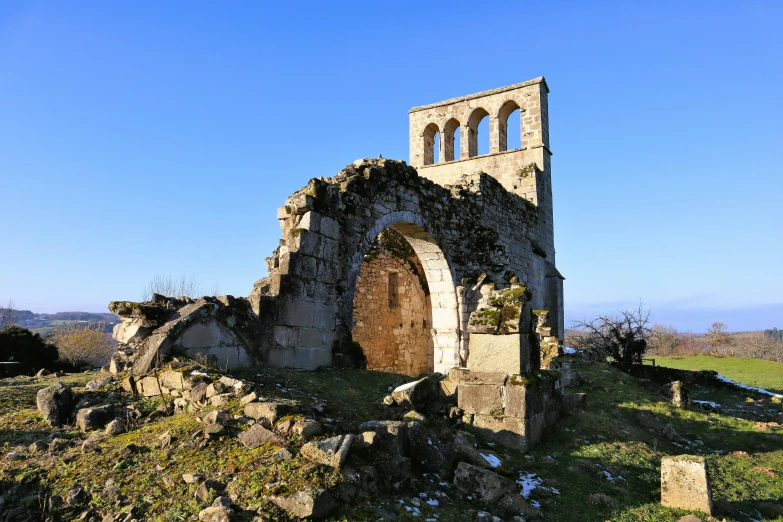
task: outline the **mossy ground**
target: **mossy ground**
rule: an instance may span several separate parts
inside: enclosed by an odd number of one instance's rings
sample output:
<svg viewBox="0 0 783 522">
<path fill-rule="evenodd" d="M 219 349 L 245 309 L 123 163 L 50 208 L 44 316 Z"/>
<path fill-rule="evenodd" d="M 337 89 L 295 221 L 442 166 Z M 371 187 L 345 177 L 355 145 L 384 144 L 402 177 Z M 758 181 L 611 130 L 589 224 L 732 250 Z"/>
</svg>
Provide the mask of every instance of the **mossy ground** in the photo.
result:
<svg viewBox="0 0 783 522">
<path fill-rule="evenodd" d="M 533 473 L 543 482 L 529 497 L 541 506 L 541 519 L 555 521 L 674 521 L 686 512 L 659 507 L 660 458 L 665 455 L 694 454 L 706 456 L 718 518 L 783 521 L 783 431 L 774 428 L 761 431 L 753 426 L 759 421 L 781 421 L 781 405 L 766 399 L 746 402 L 746 394 L 728 390 L 692 389 L 692 397 L 721 402 L 724 414 L 677 409 L 629 375 L 599 363 L 579 366 L 585 384 L 573 390 L 588 393 L 587 408 L 566 417 L 546 432 L 544 440 L 524 455 L 493 446 L 510 478 Z M 335 486 L 343 478 L 329 467 L 314 466 L 297 457 L 287 462 L 270 458 L 278 446 L 268 445 L 251 451 L 244 448 L 236 438 L 240 425 L 220 440 L 200 445 L 194 435 L 203 431 L 193 412 L 169 417 L 155 412 L 156 400 L 146 400 L 141 407 L 149 413 L 124 434 L 113 437 L 99 436 L 100 453 L 82 454 L 78 444 L 57 455 L 29 454 L 19 461 L 0 460 L 0 484 L 7 499 L 39 512 L 46 495 L 64 495 L 75 484 L 80 484 L 92 494 L 92 506 L 99 514 L 137 508 L 145 520 L 175 521 L 194 520 L 202 506 L 194 497 L 195 486 L 184 484 L 182 473 L 198 473 L 227 485 L 227 490 L 245 511 L 236 513 L 235 520 L 255 520 L 259 509 L 269 520 L 292 520 L 265 497 L 270 494 L 285 494 L 307 485 Z M 305 407 L 323 402 L 329 408 L 322 419 L 327 433 L 353 431 L 364 420 L 386 418 L 390 411 L 380 402 L 392 387 L 411 380 L 406 376 L 359 370 L 331 370 L 307 372 L 263 368 L 236 375 L 255 382 L 264 397 L 295 400 Z M 331 520 L 377 520 L 382 513 L 396 516 L 398 520 L 476 520 L 480 511 L 493 511 L 493 506 L 480 506 L 452 488 L 450 478 L 416 473 L 410 490 L 340 507 Z M 28 444 L 52 433 L 35 409 L 35 392 L 50 382 L 17 378 L 0 381 L 0 444 L 5 454 L 18 444 Z M 693 444 L 680 446 L 638 424 L 637 415 L 641 410 L 671 424 Z M 59 508 L 53 514 L 55 520 L 74 520 L 84 511 Z M 72 387 L 85 384 L 94 375 L 76 374 L 61 379 Z M 159 436 L 169 430 L 174 440 L 169 448 L 160 448 Z M 77 441 L 86 435 L 66 430 L 60 435 Z M 302 442 L 290 437 L 282 443 L 295 451 Z M 230 402 L 227 408 L 237 413 L 241 410 L 238 399 Z M 130 455 L 122 450 L 131 443 L 141 450 Z M 107 480 L 115 482 L 116 492 L 106 487 Z"/>
</svg>

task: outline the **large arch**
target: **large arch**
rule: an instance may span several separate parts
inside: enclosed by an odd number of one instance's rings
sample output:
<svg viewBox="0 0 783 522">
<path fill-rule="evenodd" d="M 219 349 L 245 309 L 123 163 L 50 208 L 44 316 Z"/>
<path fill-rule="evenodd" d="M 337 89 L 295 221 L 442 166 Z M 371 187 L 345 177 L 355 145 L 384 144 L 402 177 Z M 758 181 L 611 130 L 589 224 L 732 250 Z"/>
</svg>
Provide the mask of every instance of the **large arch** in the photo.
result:
<svg viewBox="0 0 783 522">
<path fill-rule="evenodd" d="M 474 157 L 478 155 L 479 148 L 478 141 L 478 128 L 484 118 L 489 116 L 488 111 L 478 106 L 471 114 L 468 120 L 468 157 Z M 488 135 L 485 139 L 489 139 Z"/>
<path fill-rule="evenodd" d="M 424 158 L 423 156 L 424 165 L 430 165 L 435 163 L 435 148 L 440 146 L 440 144 L 436 142 L 436 137 L 439 137 L 439 130 L 438 125 L 433 122 L 426 126 L 423 133 L 424 149 Z"/>
<path fill-rule="evenodd" d="M 521 147 L 521 107 L 513 100 L 509 100 L 502 105 L 497 115 L 498 125 L 498 151 L 504 151 L 508 150 L 508 124 L 509 118 L 515 111 L 519 111 L 520 142 L 511 147 L 511 149 L 516 149 Z"/>
<path fill-rule="evenodd" d="M 409 244 L 421 262 L 430 294 L 431 312 L 431 341 L 429 370 L 445 374 L 459 362 L 459 350 L 460 330 L 454 272 L 445 254 L 432 234 L 428 232 L 420 215 L 409 211 L 398 211 L 387 214 L 380 219 L 366 233 L 360 247 L 351 261 L 345 298 L 346 310 L 350 310 L 350 327 L 353 328 L 353 313 L 358 277 L 363 260 L 370 246 L 385 229 L 390 228 L 400 234 Z"/>
<path fill-rule="evenodd" d="M 455 147 L 455 138 L 459 137 L 460 123 L 457 119 L 451 118 L 445 123 L 443 131 L 444 156 L 443 160 L 448 162 L 456 159 L 460 159 L 460 151 L 458 147 Z"/>
</svg>

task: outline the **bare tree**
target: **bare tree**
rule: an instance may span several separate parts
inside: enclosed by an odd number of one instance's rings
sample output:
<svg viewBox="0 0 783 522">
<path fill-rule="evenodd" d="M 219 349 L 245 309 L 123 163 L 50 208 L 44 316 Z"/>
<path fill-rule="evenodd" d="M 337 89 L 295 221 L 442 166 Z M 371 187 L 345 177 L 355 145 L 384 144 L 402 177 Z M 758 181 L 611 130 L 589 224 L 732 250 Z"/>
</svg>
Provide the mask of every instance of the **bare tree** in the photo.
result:
<svg viewBox="0 0 783 522">
<path fill-rule="evenodd" d="M 0 331 L 8 326 L 16 324 L 18 317 L 18 312 L 15 307 L 15 303 L 11 298 L 4 304 L 0 305 Z"/>
<path fill-rule="evenodd" d="M 680 334 L 674 327 L 670 325 L 654 324 L 651 329 L 651 334 L 648 340 L 649 350 L 657 355 L 668 355 L 674 353 L 677 348 L 680 344 L 682 340 Z"/>
<path fill-rule="evenodd" d="M 731 345 L 733 341 L 725 323 L 719 322 L 713 322 L 706 334 L 707 338 L 707 342 L 712 348 L 712 354 L 719 354 L 719 349 L 725 346 Z"/>
<path fill-rule="evenodd" d="M 642 358 L 647 348 L 647 341 L 651 333 L 649 326 L 649 310 L 645 311 L 641 302 L 636 309 L 618 311 L 620 316 L 601 316 L 589 321 L 575 321 L 575 326 L 582 330 L 582 334 L 576 339 L 575 345 L 579 348 L 590 348 L 602 351 L 623 366 L 642 363 Z"/>
<path fill-rule="evenodd" d="M 158 294 L 170 297 L 186 297 L 195 298 L 202 297 L 204 294 L 202 286 L 193 275 L 183 275 L 176 279 L 170 275 L 157 274 L 152 279 L 148 285 L 142 290 L 141 301 L 148 301 L 152 299 L 153 294 Z"/>
</svg>

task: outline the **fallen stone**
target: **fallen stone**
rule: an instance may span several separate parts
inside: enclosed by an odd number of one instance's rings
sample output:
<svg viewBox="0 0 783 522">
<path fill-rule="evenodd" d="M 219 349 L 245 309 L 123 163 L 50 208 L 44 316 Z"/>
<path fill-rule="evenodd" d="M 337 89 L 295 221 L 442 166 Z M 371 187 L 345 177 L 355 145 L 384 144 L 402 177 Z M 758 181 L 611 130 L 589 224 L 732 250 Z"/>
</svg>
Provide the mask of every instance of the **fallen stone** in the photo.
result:
<svg viewBox="0 0 783 522">
<path fill-rule="evenodd" d="M 223 490 L 225 486 L 215 481 L 207 479 L 197 487 L 194 496 L 196 500 L 203 504 L 209 502 L 217 496 L 219 492 Z"/>
<path fill-rule="evenodd" d="M 406 452 L 407 439 L 405 433 L 407 427 L 406 423 L 399 421 L 379 421 L 375 420 L 362 423 L 358 428 L 360 432 L 373 431 L 379 435 L 381 443 L 380 450 L 385 452 L 392 456 L 404 456 Z"/>
<path fill-rule="evenodd" d="M 157 378 L 153 376 L 147 376 L 136 382 L 136 388 L 140 395 L 147 397 L 159 396 L 162 392 Z"/>
<path fill-rule="evenodd" d="M 69 440 L 61 438 L 54 438 L 50 443 L 48 448 L 50 452 L 54 452 L 61 451 L 71 446 L 71 442 Z"/>
<path fill-rule="evenodd" d="M 206 394 L 208 386 L 205 382 L 199 382 L 192 387 L 189 391 L 187 395 L 182 395 L 193 403 L 203 402 L 206 398 Z"/>
<path fill-rule="evenodd" d="M 299 436 L 304 440 L 308 440 L 322 433 L 322 425 L 316 421 L 308 419 L 296 421 L 291 429 L 291 432 Z"/>
<path fill-rule="evenodd" d="M 174 370 L 170 370 L 163 372 L 158 376 L 161 386 L 171 390 L 183 391 L 185 388 L 185 378 L 181 372 Z"/>
<path fill-rule="evenodd" d="M 309 518 L 315 520 L 320 520 L 326 518 L 337 508 L 337 504 L 329 493 L 323 489 L 319 488 L 299 491 L 287 497 L 275 496 L 271 497 L 271 500 L 282 509 L 291 515 L 301 518 Z"/>
<path fill-rule="evenodd" d="M 100 450 L 99 445 L 93 440 L 89 439 L 84 441 L 81 447 L 82 453 L 88 453 Z"/>
<path fill-rule="evenodd" d="M 225 425 L 229 421 L 231 417 L 231 413 L 226 410 L 212 410 L 206 413 L 203 418 L 204 425 L 213 424 L 220 424 Z"/>
<path fill-rule="evenodd" d="M 438 379 L 433 376 L 428 377 L 402 385 L 393 390 L 391 396 L 397 404 L 406 408 L 418 411 L 423 409 L 429 405 L 437 402 L 439 393 Z"/>
<path fill-rule="evenodd" d="M 352 433 L 331 438 L 324 441 L 310 442 L 301 447 L 300 454 L 307 459 L 313 462 L 331 466 L 337 469 L 340 469 L 348 454 L 351 445 L 355 437 Z"/>
<path fill-rule="evenodd" d="M 52 385 L 37 392 L 37 406 L 47 424 L 54 427 L 63 425 L 68 419 L 74 404 L 74 397 L 71 389 L 59 381 L 55 381 Z"/>
<path fill-rule="evenodd" d="M 48 446 L 43 440 L 39 440 L 32 443 L 28 446 L 28 451 L 33 452 L 40 452 L 48 450 Z"/>
<path fill-rule="evenodd" d="M 70 506 L 76 506 L 84 504 L 87 502 L 89 497 L 87 493 L 80 485 L 76 485 L 75 487 L 68 491 L 65 499 L 65 503 Z"/>
<path fill-rule="evenodd" d="M 251 402 L 244 405 L 244 414 L 249 417 L 264 423 L 268 427 L 273 426 L 279 418 L 291 412 L 292 407 L 286 404 L 279 403 L 259 402 Z"/>
<path fill-rule="evenodd" d="M 103 428 L 107 424 L 114 418 L 114 409 L 112 404 L 80 409 L 77 413 L 75 422 L 78 428 L 83 432 L 91 431 L 97 429 Z"/>
<path fill-rule="evenodd" d="M 209 399 L 210 405 L 215 406 L 222 406 L 227 404 L 233 397 L 231 394 L 222 394 L 213 396 Z"/>
<path fill-rule="evenodd" d="M 274 443 L 279 441 L 276 435 L 271 431 L 258 424 L 254 424 L 250 429 L 239 434 L 238 438 L 247 449 L 255 449 L 267 443 Z"/>
<path fill-rule="evenodd" d="M 220 506 L 221 507 L 213 507 L 215 506 L 206 508 L 199 512 L 198 519 L 203 522 L 229 522 L 233 513 L 232 509 Z"/>
<path fill-rule="evenodd" d="M 182 475 L 183 481 L 188 484 L 190 484 L 200 482 L 204 479 L 203 475 L 200 474 L 186 473 Z"/>
<path fill-rule="evenodd" d="M 246 404 L 251 402 L 255 402 L 259 399 L 259 395 L 255 392 L 251 392 L 240 399 L 240 404 L 244 406 Z"/>
<path fill-rule="evenodd" d="M 710 487 L 704 458 L 699 456 L 684 455 L 669 457 L 662 457 L 661 464 L 661 505 L 665 507 L 702 511 L 708 514 L 712 514 L 712 503 Z"/>
<path fill-rule="evenodd" d="M 125 433 L 126 429 L 125 422 L 120 419 L 114 419 L 107 424 L 105 431 L 106 435 L 114 436 L 120 434 Z"/>
<path fill-rule="evenodd" d="M 454 475 L 453 483 L 459 490 L 468 495 L 472 495 L 477 500 L 486 504 L 494 504 L 507 494 L 516 492 L 516 483 L 493 472 L 477 466 L 461 461 L 458 465 Z"/>
<path fill-rule="evenodd" d="M 293 454 L 289 450 L 285 448 L 281 448 L 272 454 L 271 458 L 285 461 L 289 461 L 293 459 Z"/>
<path fill-rule="evenodd" d="M 210 398 L 214 396 L 226 393 L 230 391 L 230 388 L 221 382 L 213 382 L 207 386 L 206 393 L 206 398 Z"/>
<path fill-rule="evenodd" d="M 450 476 L 454 465 L 455 457 L 454 451 L 441 441 L 437 434 L 434 430 L 428 430 L 423 423 L 417 422 L 412 422 L 407 429 L 407 434 L 409 451 L 409 455 L 416 466 L 425 471 L 437 473 L 444 477 Z"/>
</svg>

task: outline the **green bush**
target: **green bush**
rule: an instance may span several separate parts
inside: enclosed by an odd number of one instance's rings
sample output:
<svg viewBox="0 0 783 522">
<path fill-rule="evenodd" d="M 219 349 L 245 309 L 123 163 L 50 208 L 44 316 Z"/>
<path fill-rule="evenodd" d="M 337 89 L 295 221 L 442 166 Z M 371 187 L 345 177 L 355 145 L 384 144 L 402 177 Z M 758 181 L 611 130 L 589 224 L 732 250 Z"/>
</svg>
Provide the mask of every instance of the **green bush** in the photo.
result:
<svg viewBox="0 0 783 522">
<path fill-rule="evenodd" d="M 7 362 L 18 362 L 9 371 L 10 375 L 32 374 L 43 368 L 52 369 L 58 357 L 58 352 L 55 346 L 45 341 L 40 335 L 29 330 L 12 324 L 0 331 L 0 361 Z"/>
</svg>

